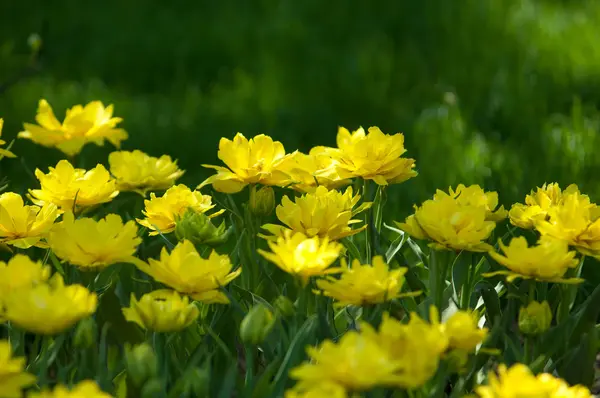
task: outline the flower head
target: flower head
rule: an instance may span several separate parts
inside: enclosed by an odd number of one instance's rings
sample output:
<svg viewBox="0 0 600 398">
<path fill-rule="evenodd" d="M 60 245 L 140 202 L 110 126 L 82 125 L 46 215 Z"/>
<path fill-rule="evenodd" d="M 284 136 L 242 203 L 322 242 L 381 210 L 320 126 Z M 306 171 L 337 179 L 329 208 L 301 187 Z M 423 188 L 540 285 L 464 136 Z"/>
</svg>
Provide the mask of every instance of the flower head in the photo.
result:
<svg viewBox="0 0 600 398">
<path fill-rule="evenodd" d="M 475 350 L 475 349 L 485 338 L 488 332 L 488 328 L 478 328 L 478 318 L 476 313 L 464 311 L 456 311 L 443 325 L 444 332 L 449 340 L 449 347 L 470 352 Z"/>
<path fill-rule="evenodd" d="M 81 397 L 90 398 L 111 398 L 111 395 L 102 391 L 94 381 L 90 380 L 85 380 L 70 388 L 70 389 L 63 385 L 58 385 L 51 391 L 46 389 L 38 392 L 28 394 L 28 398 L 83 398 Z"/>
<path fill-rule="evenodd" d="M 0 195 L 0 242 L 12 245 L 18 248 L 26 249 L 32 246 L 44 246 L 44 244 L 40 241 L 46 237 L 60 213 L 56 205 L 52 203 L 47 203 L 42 206 L 30 205 L 25 205 L 22 197 L 18 194 L 11 192 L 7 192 Z"/>
<path fill-rule="evenodd" d="M 134 255 L 138 246 L 143 240 L 137 236 L 138 228 L 134 220 L 124 223 L 119 215 L 111 214 L 102 219 L 97 221 L 91 218 L 81 218 L 76 220 L 70 211 L 64 215 L 63 221 L 55 226 L 48 237 L 48 241 L 53 252 L 61 259 L 84 270 L 96 270 L 120 262 L 135 262 Z"/>
<path fill-rule="evenodd" d="M 526 307 L 520 307 L 518 321 L 520 331 L 526 335 L 538 335 L 543 333 L 550 328 L 552 321 L 552 311 L 548 302 L 546 301 L 541 302 L 531 301 Z"/>
<path fill-rule="evenodd" d="M 563 278 L 567 270 L 577 266 L 576 252 L 569 251 L 567 242 L 548 237 L 541 237 L 536 246 L 528 246 L 526 239 L 523 237 L 514 237 L 510 242 L 508 246 L 499 241 L 499 245 L 504 255 L 493 251 L 489 252 L 489 255 L 500 264 L 508 268 L 508 270 L 497 271 L 485 275 L 487 276 L 502 275 L 507 275 L 507 280 L 510 282 L 518 278 L 528 279 L 532 279 L 540 281 L 560 283 L 578 283 L 583 280 L 577 278 L 565 279 Z"/>
<path fill-rule="evenodd" d="M 158 197 L 153 193 L 150 194 L 150 200 L 145 200 L 145 210 L 142 212 L 146 219 L 137 219 L 138 223 L 150 230 L 150 235 L 166 234 L 174 231 L 178 219 L 184 216 L 187 210 L 191 209 L 197 212 L 205 213 L 214 208 L 211 196 L 201 194 L 198 190 L 192 191 L 184 184 L 179 184 L 168 189 L 162 197 Z M 224 210 L 209 215 L 209 218 L 222 214 Z"/>
<path fill-rule="evenodd" d="M 36 377 L 24 371 L 25 365 L 25 358 L 21 357 L 13 357 L 10 343 L 5 340 L 0 340 L 0 396 L 7 398 L 18 398 L 22 397 L 22 389 L 35 383 Z"/>
<path fill-rule="evenodd" d="M 330 242 L 328 238 L 320 238 L 317 236 L 310 238 L 306 237 L 303 233 L 293 233 L 292 231 L 286 230 L 283 235 L 278 237 L 275 242 L 269 241 L 267 242 L 272 252 L 268 252 L 260 249 L 258 251 L 261 255 L 287 273 L 300 277 L 305 282 L 312 276 L 322 275 L 330 273 L 340 272 L 340 268 L 330 268 L 330 265 L 334 263 L 339 256 L 342 249 L 342 245 L 336 242 Z"/>
<path fill-rule="evenodd" d="M 289 186 L 294 189 L 303 192 L 313 192 L 319 186 L 323 186 L 329 189 L 336 189 L 349 184 L 352 180 L 340 178 L 336 169 L 337 162 L 326 151 L 318 147 L 313 149 L 307 154 L 298 152 L 286 159 L 281 165 L 280 169 L 290 176 Z"/>
<path fill-rule="evenodd" d="M 551 397 L 576 398 L 590 398 L 593 396 L 586 387 L 579 385 L 570 387 L 564 380 L 557 378 L 550 374 L 544 373 L 535 376 L 526 365 L 520 364 L 516 364 L 507 369 L 506 365 L 502 364 L 498 368 L 498 375 L 491 371 L 488 376 L 488 385 L 483 385 L 476 388 L 476 392 L 480 398 L 511 398 L 515 397 L 526 398 Z"/>
<path fill-rule="evenodd" d="M 0 159 L 4 157 L 5 157 L 13 158 L 17 156 L 12 152 L 9 150 L 4 148 L 0 148 Z M 4 122 L 2 118 L 0 118 L 0 137 L 2 132 Z M 0 139 L 0 146 L 6 144 L 5 140 Z"/>
<path fill-rule="evenodd" d="M 467 207 L 483 207 L 486 211 L 486 220 L 497 222 L 506 218 L 508 213 L 503 206 L 498 207 L 498 193 L 494 191 L 485 192 L 479 185 L 472 185 L 467 187 L 463 184 L 459 184 L 455 190 L 450 186 L 448 194 L 438 189 L 434 196 L 434 200 L 441 200 L 446 197 L 451 197 L 456 200 L 459 205 Z"/>
<path fill-rule="evenodd" d="M 359 260 L 355 259 L 350 268 L 347 265 L 345 259 L 342 259 L 342 272 L 339 279 L 331 277 L 317 281 L 317 286 L 321 290 L 323 295 L 330 297 L 337 301 L 336 306 L 377 304 L 407 295 L 400 293 L 404 282 L 404 275 L 408 269 L 401 268 L 390 270 L 389 266 L 385 263 L 382 256 L 374 256 L 372 262 L 373 266 L 369 264 L 361 265 Z"/>
<path fill-rule="evenodd" d="M 128 321 L 136 323 L 144 329 L 151 330 L 157 332 L 176 332 L 184 329 L 193 323 L 199 317 L 199 310 L 194 303 L 190 303 L 189 298 L 180 296 L 178 292 L 164 289 L 154 291 L 144 295 L 138 301 L 132 293 L 130 307 L 122 310 L 125 317 Z"/>
<path fill-rule="evenodd" d="M 303 390 L 322 383 L 333 383 L 351 391 L 361 391 L 368 390 L 376 386 L 393 386 L 403 377 L 398 374 L 402 366 L 401 362 L 392 357 L 390 352 L 380 345 L 376 336 L 368 335 L 354 331 L 348 331 L 336 344 L 327 339 L 317 347 L 308 347 L 307 352 L 312 361 L 304 363 L 290 371 L 290 377 L 300 381 L 295 388 Z"/>
<path fill-rule="evenodd" d="M 490 250 L 491 246 L 484 242 L 490 236 L 497 223 L 489 220 L 494 217 L 487 200 L 478 203 L 474 199 L 464 200 L 452 195 L 442 195 L 439 191 L 433 200 L 427 200 L 419 207 L 415 207 L 415 214 L 408 217 L 404 223 L 397 223 L 398 227 L 417 239 L 427 239 L 433 242 L 429 245 L 438 250 L 448 250 L 482 252 Z"/>
<path fill-rule="evenodd" d="M 0 261 L 0 316 L 2 312 L 2 305 L 3 299 L 7 297 L 16 291 L 23 290 L 28 290 L 39 284 L 44 283 L 50 278 L 51 271 L 49 266 L 43 264 L 39 261 L 33 261 L 25 255 L 21 254 L 17 254 L 6 263 Z"/>
<path fill-rule="evenodd" d="M 196 300 L 208 303 L 228 303 L 227 296 L 218 289 L 226 285 L 242 273 L 241 267 L 232 272 L 233 266 L 228 255 L 220 255 L 213 250 L 207 259 L 202 258 L 190 241 L 184 240 L 178 244 L 170 253 L 163 247 L 159 260 L 149 259 L 149 264 L 141 263 L 136 264 L 140 270 L 151 276 L 157 281 L 166 285 L 183 294 L 189 295 Z"/>
<path fill-rule="evenodd" d="M 377 127 L 369 127 L 367 135 L 362 127 L 352 133 L 340 126 L 337 136 L 337 148 L 328 148 L 318 147 L 317 151 L 331 156 L 336 162 L 333 166 L 340 179 L 359 177 L 368 180 L 373 180 L 379 185 L 385 185 L 403 182 L 417 175 L 415 169 L 415 160 L 401 157 L 406 151 L 404 144 L 404 137 L 401 132 L 393 135 L 385 134 Z"/>
<path fill-rule="evenodd" d="M 530 229 L 534 227 L 537 221 L 544 220 L 550 209 L 563 203 L 565 197 L 573 194 L 580 195 L 579 188 L 575 184 L 569 185 L 563 192 L 557 183 L 545 184 L 541 187 L 539 187 L 534 191 L 532 190 L 530 194 L 525 197 L 525 204 L 515 203 L 511 208 L 509 212 L 510 222 L 515 226 L 526 229 Z M 592 205 L 586 195 L 582 195 L 587 201 L 588 205 Z"/>
<path fill-rule="evenodd" d="M 283 197 L 282 202 L 276 209 L 277 218 L 294 232 L 300 232 L 309 237 L 319 236 L 334 240 L 353 235 L 363 230 L 366 226 L 352 230 L 351 225 L 360 221 L 352 219 L 353 216 L 365 210 L 371 206 L 371 202 L 362 203 L 358 208 L 354 208 L 360 200 L 360 194 L 353 195 L 352 187 L 348 187 L 344 193 L 333 190 L 329 190 L 323 186 L 319 186 L 314 193 L 309 193 L 297 198 L 292 202 L 287 195 Z M 286 228 L 278 225 L 266 224 L 262 228 L 276 235 L 280 235 Z"/>
<path fill-rule="evenodd" d="M 15 325 L 27 331 L 38 334 L 51 335 L 60 333 L 76 324 L 80 320 L 94 313 L 97 306 L 97 296 L 81 285 L 65 285 L 61 276 L 56 273 L 47 284 L 40 284 L 30 289 L 22 289 L 16 290 L 7 296 L 4 302 L 6 307 L 4 317 Z"/>
<path fill-rule="evenodd" d="M 337 384 L 329 382 L 324 382 L 311 386 L 305 386 L 305 388 L 298 388 L 290 389 L 285 392 L 285 398 L 347 398 L 348 396 L 346 390 L 341 386 Z"/>
<path fill-rule="evenodd" d="M 150 156 L 143 152 L 138 150 L 132 151 L 120 151 L 112 152 L 109 156 L 110 171 L 117 181 L 117 188 L 121 191 L 132 191 L 137 192 L 143 195 L 148 191 L 152 191 L 165 190 L 174 185 L 175 181 L 183 175 L 184 171 L 179 169 L 176 161 L 173 161 L 170 156 L 164 155 L 159 158 Z"/>
<path fill-rule="evenodd" d="M 217 173 L 204 181 L 198 188 L 211 184 L 216 191 L 227 193 L 239 193 L 247 184 L 277 185 L 275 186 L 286 185 L 290 177 L 278 167 L 290 154 L 286 155 L 283 144 L 266 135 L 260 134 L 248 140 L 243 134 L 239 133 L 231 140 L 222 137 L 219 144 L 218 158 L 223 161 L 228 168 L 220 166 L 204 165 L 204 167 L 215 169 Z"/>
<path fill-rule="evenodd" d="M 437 370 L 441 356 L 448 349 L 449 339 L 438 323 L 430 323 L 423 320 L 415 313 L 411 313 L 409 324 L 404 324 L 385 313 L 377 332 L 369 325 L 365 323 L 361 324 L 362 332 L 370 339 L 378 341 L 378 345 L 396 361 L 400 364 L 394 385 L 406 389 L 418 388 L 431 379 Z M 437 310 L 432 309 L 432 318 L 437 319 Z"/>
<path fill-rule="evenodd" d="M 588 197 L 575 192 L 565 196 L 560 204 L 549 209 L 547 213 L 546 219 L 538 220 L 535 224 L 536 229 L 542 234 L 564 241 L 573 246 L 580 252 L 584 254 L 596 257 L 600 257 L 600 219 L 596 205 L 591 203 Z"/>
<path fill-rule="evenodd" d="M 42 188 L 29 191 L 34 203 L 41 206 L 47 203 L 53 203 L 63 210 L 70 210 L 89 207 L 103 203 L 109 202 L 120 193 L 116 188 L 116 182 L 110 175 L 103 165 L 99 164 L 92 170 L 76 169 L 66 160 L 60 160 L 55 167 L 50 167 L 47 175 L 37 168 L 35 174 Z"/>
<path fill-rule="evenodd" d="M 24 130 L 18 134 L 19 138 L 29 139 L 38 144 L 48 147 L 56 147 L 70 157 L 79 153 L 85 144 L 92 142 L 98 145 L 103 145 L 106 139 L 117 148 L 128 136 L 125 130 L 116 127 L 123 119 L 113 116 L 113 105 L 106 107 L 99 101 L 93 101 L 84 106 L 77 105 L 67 110 L 65 119 L 62 123 L 57 120 L 51 107 L 46 100 L 42 99 L 39 103 L 36 118 L 38 125 L 25 123 Z"/>
</svg>

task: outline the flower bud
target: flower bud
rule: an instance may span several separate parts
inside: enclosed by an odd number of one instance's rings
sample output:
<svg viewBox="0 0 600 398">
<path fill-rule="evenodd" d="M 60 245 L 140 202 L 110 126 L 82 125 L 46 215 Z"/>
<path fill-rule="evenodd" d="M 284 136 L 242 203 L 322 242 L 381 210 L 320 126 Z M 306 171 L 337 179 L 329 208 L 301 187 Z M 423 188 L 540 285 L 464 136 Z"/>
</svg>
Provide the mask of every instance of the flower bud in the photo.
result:
<svg viewBox="0 0 600 398">
<path fill-rule="evenodd" d="M 80 321 L 75 330 L 74 337 L 74 346 L 78 349 L 85 349 L 90 347 L 96 342 L 97 328 L 96 324 L 93 318 L 87 318 L 81 321 Z"/>
<path fill-rule="evenodd" d="M 247 315 L 243 319 L 240 326 L 240 335 L 243 342 L 250 344 L 258 344 L 262 343 L 274 326 L 275 322 L 275 319 L 272 312 L 262 304 L 257 304 L 251 308 Z"/>
<path fill-rule="evenodd" d="M 212 222 L 210 218 L 203 213 L 197 212 L 192 209 L 188 209 L 183 216 L 176 221 L 175 234 L 178 240 L 189 240 L 195 245 L 203 244 L 213 247 L 223 244 L 228 238 L 231 230 L 226 228 L 224 221 L 217 228 Z"/>
<path fill-rule="evenodd" d="M 533 301 L 526 307 L 521 307 L 518 320 L 519 328 L 522 333 L 528 335 L 537 335 L 543 333 L 549 329 L 552 321 L 552 312 L 547 301 L 540 302 Z"/>
<path fill-rule="evenodd" d="M 449 371 L 452 373 L 459 374 L 464 373 L 469 357 L 469 352 L 461 349 L 453 349 L 446 354 L 445 358 L 448 364 Z"/>
<path fill-rule="evenodd" d="M 273 304 L 278 314 L 284 317 L 292 317 L 295 313 L 295 308 L 293 304 L 288 297 L 281 295 L 275 300 Z"/>
<path fill-rule="evenodd" d="M 135 386 L 140 387 L 148 380 L 156 376 L 158 367 L 157 359 L 151 347 L 146 342 L 132 347 L 127 345 L 125 348 L 125 356 L 128 375 Z"/>
<path fill-rule="evenodd" d="M 275 207 L 275 194 L 273 188 L 268 186 L 265 186 L 257 190 L 255 185 L 250 190 L 249 204 L 249 208 L 251 212 L 255 215 L 260 216 L 266 216 L 270 215 L 273 211 Z"/>
</svg>

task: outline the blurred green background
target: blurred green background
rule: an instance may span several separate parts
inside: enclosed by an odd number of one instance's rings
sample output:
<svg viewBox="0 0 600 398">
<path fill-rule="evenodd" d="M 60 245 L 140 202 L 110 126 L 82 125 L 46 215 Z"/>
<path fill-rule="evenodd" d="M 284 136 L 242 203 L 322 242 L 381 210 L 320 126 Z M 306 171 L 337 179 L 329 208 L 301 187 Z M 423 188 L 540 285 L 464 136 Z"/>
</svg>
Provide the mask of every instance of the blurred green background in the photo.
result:
<svg viewBox="0 0 600 398">
<path fill-rule="evenodd" d="M 67 107 L 97 99 L 115 104 L 116 115 L 125 118 L 123 126 L 131 134 L 123 149 L 139 148 L 153 155 L 170 154 L 188 171 L 182 182 L 195 185 L 210 173 L 200 163 L 215 163 L 219 137 L 232 137 L 238 131 L 250 136 L 264 132 L 283 142 L 287 149 L 308 151 L 315 144 L 334 145 L 337 127 L 379 126 L 386 133 L 404 132 L 409 156 L 416 158 L 420 177 L 393 188 L 394 207 L 408 213 L 411 204 L 426 199 L 438 188 L 464 183 L 478 183 L 499 191 L 502 203 L 520 202 L 530 189 L 545 182 L 576 183 L 595 198 L 600 198 L 596 176 L 600 168 L 598 131 L 600 115 L 596 109 L 600 96 L 600 3 L 596 0 L 472 0 L 330 1 L 304 0 L 158 1 L 0 0 L 0 116 L 5 118 L 4 138 L 13 139 L 24 121 L 33 122 L 38 98 L 47 98 L 61 119 Z M 29 172 L 55 163 L 60 157 L 59 151 L 40 147 L 19 139 L 13 148 L 20 158 L 1 162 L 2 174 L 11 176 L 14 191 L 36 184 Z M 78 162 L 87 167 L 104 161 L 112 148 L 87 146 Z M 28 38 L 35 33 L 42 38 L 41 54 L 32 59 Z"/>
</svg>

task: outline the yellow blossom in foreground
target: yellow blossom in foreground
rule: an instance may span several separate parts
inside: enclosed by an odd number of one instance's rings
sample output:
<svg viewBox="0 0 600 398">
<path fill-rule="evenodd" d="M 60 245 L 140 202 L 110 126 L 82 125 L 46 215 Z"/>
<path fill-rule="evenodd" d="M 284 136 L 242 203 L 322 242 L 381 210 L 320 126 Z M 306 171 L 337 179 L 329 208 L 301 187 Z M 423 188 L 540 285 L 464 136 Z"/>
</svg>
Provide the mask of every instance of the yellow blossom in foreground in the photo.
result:
<svg viewBox="0 0 600 398">
<path fill-rule="evenodd" d="M 111 398 L 111 395 L 102 391 L 94 381 L 90 380 L 84 380 L 70 389 L 62 385 L 58 385 L 52 391 L 48 390 L 43 390 L 40 392 L 32 392 L 27 395 L 28 398 Z"/>
<path fill-rule="evenodd" d="M 557 183 L 545 184 L 541 187 L 537 187 L 537 189 L 526 196 L 524 204 L 516 203 L 512 206 L 509 212 L 510 222 L 514 225 L 521 228 L 528 229 L 534 228 L 537 222 L 545 219 L 550 209 L 563 203 L 564 199 L 568 196 L 573 194 L 580 195 L 590 208 L 596 206 L 591 204 L 587 195 L 581 195 L 576 184 L 570 184 L 563 192 Z"/>
<path fill-rule="evenodd" d="M 339 279 L 331 277 L 317 281 L 317 286 L 321 291 L 323 295 L 330 297 L 337 301 L 334 305 L 338 307 L 349 305 L 357 305 L 357 306 L 381 303 L 397 298 L 409 295 L 412 296 L 420 294 L 420 292 L 402 294 L 401 290 L 404 283 L 404 275 L 407 271 L 407 268 L 401 268 L 390 270 L 382 256 L 374 256 L 372 262 L 373 266 L 369 264 L 361 265 L 359 260 L 355 259 L 350 269 L 344 259 L 342 259 L 342 272 Z"/>
<path fill-rule="evenodd" d="M 199 310 L 193 302 L 191 304 L 188 297 L 181 297 L 179 293 L 175 291 L 163 289 L 154 291 L 144 295 L 138 301 L 132 293 L 130 307 L 122 310 L 126 320 L 136 323 L 144 329 L 151 330 L 157 332 L 174 332 L 182 330 L 192 324 L 199 317 Z"/>
<path fill-rule="evenodd" d="M 320 186 L 313 193 L 309 193 L 297 198 L 293 202 L 287 196 L 283 196 L 282 203 L 275 208 L 278 219 L 293 231 L 302 233 L 309 237 L 319 236 L 335 240 L 356 234 L 365 229 L 366 225 L 357 229 L 352 230 L 351 225 L 360 221 L 351 218 L 370 207 L 372 202 L 367 202 L 354 209 L 360 199 L 360 194 L 353 195 L 352 187 L 348 187 L 343 193 Z M 275 235 L 280 235 L 286 228 L 279 225 L 267 224 L 261 227 Z"/>
<path fill-rule="evenodd" d="M 279 186 L 286 185 L 290 178 L 290 176 L 278 168 L 291 154 L 286 155 L 283 144 L 264 134 L 257 135 L 249 140 L 242 134 L 238 132 L 232 141 L 222 137 L 219 143 L 218 157 L 227 167 L 208 165 L 202 166 L 214 169 L 218 172 L 201 183 L 198 188 L 211 184 L 216 191 L 227 193 L 238 193 L 248 184 L 274 185 Z"/>
<path fill-rule="evenodd" d="M 144 195 L 147 191 L 160 190 L 165 190 L 174 185 L 175 181 L 183 175 L 184 171 L 179 169 L 176 161 L 173 161 L 170 156 L 164 155 L 159 158 L 150 156 L 143 152 L 138 150 L 132 151 L 120 151 L 112 152 L 109 156 L 110 173 L 117 179 L 117 188 L 121 191 L 134 191 Z"/>
<path fill-rule="evenodd" d="M 268 252 L 260 249 L 258 251 L 261 255 L 284 271 L 295 276 L 299 277 L 305 282 L 312 276 L 322 275 L 330 273 L 340 272 L 340 268 L 329 268 L 336 260 L 339 256 L 342 249 L 342 245 L 336 242 L 330 242 L 327 237 L 321 239 L 317 236 L 310 238 L 301 233 L 293 233 L 292 231 L 286 230 L 283 235 L 278 237 L 276 242 L 270 241 L 267 242 L 272 252 Z"/>
<path fill-rule="evenodd" d="M 196 212 L 205 213 L 214 208 L 211 196 L 201 194 L 198 190 L 193 191 L 183 184 L 179 184 L 168 189 L 162 197 L 158 197 L 153 193 L 150 194 L 150 200 L 145 200 L 145 210 L 142 212 L 146 219 L 137 219 L 138 223 L 150 230 L 150 235 L 166 234 L 174 231 L 178 218 L 183 217 L 189 207 Z M 215 217 L 225 212 L 222 210 L 207 216 L 211 218 Z"/>
<path fill-rule="evenodd" d="M 312 386 L 308 386 L 302 389 L 298 388 L 290 389 L 285 392 L 285 398 L 347 398 L 348 396 L 346 390 L 341 386 L 337 384 L 328 382 L 324 382 Z"/>
<path fill-rule="evenodd" d="M 221 255 L 214 251 L 211 252 L 208 259 L 203 259 L 190 241 L 184 240 L 178 244 L 170 253 L 164 247 L 158 260 L 150 259 L 148 264 L 140 262 L 136 263 L 139 269 L 152 277 L 157 281 L 166 285 L 183 294 L 189 295 L 196 300 L 208 303 L 229 303 L 227 296 L 218 289 L 225 286 L 241 274 L 241 267 L 232 272 L 233 266 L 228 255 Z"/>
<path fill-rule="evenodd" d="M 69 212 L 64 215 L 63 221 L 55 226 L 48 237 L 49 244 L 54 253 L 61 259 L 84 270 L 97 270 L 118 262 L 136 262 L 134 255 L 142 239 L 137 236 L 138 228 L 134 220 L 124 223 L 119 215 L 111 214 L 97 221 L 91 218 L 85 218 L 75 219 L 73 213 Z"/>
<path fill-rule="evenodd" d="M 348 331 L 337 344 L 327 339 L 317 347 L 308 347 L 307 352 L 312 361 L 304 363 L 290 371 L 290 377 L 299 381 L 296 388 L 303 390 L 322 383 L 333 383 L 352 391 L 365 391 L 377 386 L 391 386 L 397 384 L 402 377 L 399 373 L 402 366 L 400 362 L 392 358 L 389 351 L 380 345 L 376 336 L 362 334 L 355 331 Z"/>
<path fill-rule="evenodd" d="M 45 238 L 60 213 L 56 205 L 52 203 L 48 203 L 42 206 L 30 205 L 25 205 L 21 195 L 11 192 L 7 192 L 0 195 L 0 242 L 15 246 L 16 248 L 26 249 L 32 246 L 44 246 L 41 240 Z"/>
<path fill-rule="evenodd" d="M 21 390 L 35 383 L 36 377 L 24 371 L 26 362 L 25 357 L 13 357 L 10 343 L 5 340 L 0 340 L 0 397 L 7 398 L 18 398 L 22 397 Z"/>
<path fill-rule="evenodd" d="M 400 183 L 416 176 L 415 165 L 415 160 L 401 157 L 406 151 L 404 144 L 404 135 L 400 133 L 391 135 L 385 134 L 377 127 L 370 127 L 367 135 L 362 127 L 351 133 L 345 127 L 339 127 L 337 137 L 337 148 L 317 147 L 317 151 L 330 155 L 336 162 L 333 166 L 341 179 L 358 177 L 368 180 L 373 180 L 379 185 L 384 185 Z"/>
<path fill-rule="evenodd" d="M 507 369 L 506 365 L 502 364 L 498 368 L 498 375 L 491 371 L 488 376 L 488 385 L 476 387 L 476 393 L 482 398 L 514 398 L 516 397 L 523 398 L 556 397 L 567 398 L 591 398 L 592 395 L 587 387 L 579 385 L 570 386 L 563 380 L 547 373 L 543 373 L 535 376 L 526 365 L 520 364 L 516 364 Z"/>
<path fill-rule="evenodd" d="M 377 333 L 368 323 L 361 323 L 362 333 L 366 335 L 368 339 L 377 341 L 380 348 L 389 355 L 400 365 L 397 370 L 396 378 L 393 385 L 406 389 L 418 388 L 431 379 L 437 370 L 441 356 L 447 349 L 450 341 L 438 323 L 429 323 L 420 318 L 416 313 L 411 313 L 409 324 L 404 324 L 385 313 Z M 430 318 L 437 320 L 438 316 L 437 310 L 432 307 Z"/>
<path fill-rule="evenodd" d="M 65 119 L 62 123 L 57 120 L 51 107 L 46 100 L 42 99 L 39 103 L 36 118 L 38 125 L 25 123 L 24 130 L 18 134 L 19 138 L 29 139 L 38 144 L 48 147 L 55 147 L 69 156 L 73 156 L 79 153 L 85 144 L 92 142 L 98 145 L 103 145 L 106 139 L 116 147 L 120 147 L 121 142 L 129 137 L 123 129 L 115 128 L 123 119 L 113 116 L 113 105 L 106 107 L 99 101 L 93 101 L 84 106 L 77 105 L 67 110 Z"/>
<path fill-rule="evenodd" d="M 463 206 L 455 199 L 450 196 L 436 200 L 427 200 L 419 207 L 415 207 L 415 214 L 408 217 L 404 223 L 396 223 L 398 227 L 416 239 L 425 239 L 433 241 L 430 246 L 438 250 L 446 250 L 482 252 L 489 251 L 492 247 L 483 241 L 489 238 L 496 225 L 494 221 L 487 220 L 487 211 L 485 206 Z"/>
<path fill-rule="evenodd" d="M 41 283 L 45 283 L 50 277 L 51 270 L 49 266 L 43 264 L 39 261 L 33 261 L 25 255 L 21 254 L 17 254 L 6 263 L 0 261 L 0 315 L 2 312 L 2 303 L 4 299 L 16 291 L 23 290 L 28 290 Z"/>
<path fill-rule="evenodd" d="M 8 149 L 0 148 L 0 159 L 4 157 L 5 157 L 13 158 L 17 156 L 9 150 Z M 4 122 L 2 118 L 0 118 L 0 137 L 2 132 Z M 7 144 L 4 140 L 0 139 L 0 146 Z"/>
<path fill-rule="evenodd" d="M 99 164 L 91 170 L 78 169 L 66 160 L 60 160 L 55 167 L 50 167 L 47 174 L 36 168 L 35 175 L 41 184 L 41 189 L 29 190 L 33 202 L 41 206 L 47 203 L 53 203 L 63 210 L 70 210 L 88 207 L 112 201 L 119 193 L 116 187 L 116 182 L 110 175 L 103 165 Z"/>
<path fill-rule="evenodd" d="M 290 176 L 289 186 L 294 189 L 303 192 L 313 192 L 319 186 L 323 186 L 329 189 L 336 189 L 352 183 L 350 179 L 343 179 L 339 177 L 335 167 L 337 163 L 331 156 L 317 148 L 313 148 L 308 155 L 299 152 L 289 157 L 281 164 L 280 169 Z"/>
<path fill-rule="evenodd" d="M 483 207 L 486 211 L 486 220 L 497 222 L 506 218 L 508 213 L 503 206 L 498 207 L 498 196 L 497 192 L 493 191 L 486 192 L 478 185 L 465 186 L 464 184 L 459 184 L 455 191 L 451 186 L 449 189 L 449 193 L 445 193 L 444 191 L 438 190 L 434 196 L 434 200 L 441 200 L 446 197 L 451 197 L 455 199 L 459 205 L 467 207 Z"/>
<path fill-rule="evenodd" d="M 443 325 L 444 332 L 449 340 L 449 347 L 470 352 L 475 350 L 475 349 L 486 337 L 488 333 L 488 328 L 478 328 L 478 317 L 476 313 L 459 310 L 452 315 Z"/>
<path fill-rule="evenodd" d="M 511 282 L 518 278 L 539 280 L 538 281 L 561 283 L 579 283 L 583 281 L 578 278 L 564 279 L 563 277 L 568 269 L 576 267 L 578 264 L 575 251 L 570 251 L 566 242 L 547 237 L 541 237 L 536 245 L 530 247 L 524 237 L 514 237 L 510 242 L 508 246 L 499 241 L 499 245 L 504 255 L 493 251 L 489 252 L 490 256 L 499 263 L 509 269 L 485 274 L 485 276 L 503 275 L 507 275 L 507 281 Z"/>
<path fill-rule="evenodd" d="M 58 334 L 70 328 L 80 320 L 91 315 L 96 311 L 97 303 L 97 296 L 81 285 L 65 285 L 61 276 L 56 273 L 47 284 L 40 284 L 31 289 L 22 289 L 14 291 L 5 300 L 6 311 L 3 316 L 15 325 L 24 330 L 33 333 L 47 335 Z"/>
<path fill-rule="evenodd" d="M 573 246 L 580 252 L 584 254 L 600 258 L 600 219 L 598 211 L 594 204 L 591 204 L 587 196 L 576 193 L 572 193 L 563 198 L 562 203 L 549 209 L 547 213 L 547 219 L 537 221 L 535 225 L 536 229 L 542 234 L 562 240 Z"/>
</svg>

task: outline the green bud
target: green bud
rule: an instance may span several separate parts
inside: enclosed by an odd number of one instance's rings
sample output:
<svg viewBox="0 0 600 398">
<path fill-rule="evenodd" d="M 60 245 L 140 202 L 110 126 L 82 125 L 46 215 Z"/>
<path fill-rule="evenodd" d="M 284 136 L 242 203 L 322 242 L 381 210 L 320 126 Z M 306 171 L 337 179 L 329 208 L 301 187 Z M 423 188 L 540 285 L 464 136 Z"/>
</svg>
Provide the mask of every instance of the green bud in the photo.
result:
<svg viewBox="0 0 600 398">
<path fill-rule="evenodd" d="M 540 302 L 533 301 L 526 307 L 520 307 L 518 323 L 520 331 L 526 335 L 538 335 L 543 333 L 549 329 L 552 321 L 552 312 L 547 301 Z"/>
<path fill-rule="evenodd" d="M 255 215 L 260 216 L 266 216 L 270 215 L 273 211 L 275 207 L 275 194 L 273 188 L 268 186 L 265 186 L 257 190 L 256 186 L 252 186 L 250 190 L 249 204 L 249 208 L 251 212 Z"/>
<path fill-rule="evenodd" d="M 158 379 L 151 379 L 146 382 L 141 390 L 141 398 L 153 398 L 161 395 L 164 391 L 164 386 L 162 381 Z"/>
<path fill-rule="evenodd" d="M 149 379 L 156 377 L 158 370 L 158 365 L 156 356 L 151 347 L 147 343 L 143 343 L 132 347 L 128 344 L 125 348 L 125 355 L 127 371 L 131 381 L 135 386 L 140 387 Z"/>
<path fill-rule="evenodd" d="M 455 374 L 459 374 L 464 373 L 467 363 L 468 363 L 469 353 L 468 351 L 459 349 L 453 349 L 446 354 L 445 358 L 447 362 L 449 372 Z"/>
<path fill-rule="evenodd" d="M 97 327 L 94 319 L 90 317 L 80 321 L 75 330 L 74 336 L 74 340 L 73 340 L 75 348 L 80 349 L 84 349 L 89 348 L 96 343 Z"/>
<path fill-rule="evenodd" d="M 188 240 L 197 245 L 205 244 L 212 247 L 220 245 L 226 242 L 232 229 L 227 229 L 223 221 L 217 228 L 212 222 L 210 218 L 203 213 L 194 211 L 193 209 L 189 208 L 182 217 L 176 221 L 175 234 L 178 240 Z"/>
<path fill-rule="evenodd" d="M 247 315 L 243 319 L 240 326 L 240 335 L 243 342 L 249 344 L 261 344 L 275 325 L 275 319 L 273 314 L 267 307 L 262 304 L 257 304 L 251 308 Z"/>
<path fill-rule="evenodd" d="M 273 304 L 277 311 L 277 313 L 284 317 L 292 317 L 295 313 L 295 309 L 294 305 L 288 297 L 281 295 L 275 300 Z"/>
<path fill-rule="evenodd" d="M 27 40 L 27 43 L 34 53 L 37 53 L 40 49 L 42 45 L 42 40 L 39 34 L 35 33 L 31 33 Z"/>
</svg>

